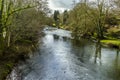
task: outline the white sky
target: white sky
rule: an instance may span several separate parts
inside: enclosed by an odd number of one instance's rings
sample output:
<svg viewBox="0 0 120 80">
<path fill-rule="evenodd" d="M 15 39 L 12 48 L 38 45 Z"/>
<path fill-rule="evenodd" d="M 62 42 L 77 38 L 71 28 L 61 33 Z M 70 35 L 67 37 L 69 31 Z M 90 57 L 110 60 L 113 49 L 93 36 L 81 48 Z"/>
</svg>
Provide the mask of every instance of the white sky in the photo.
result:
<svg viewBox="0 0 120 80">
<path fill-rule="evenodd" d="M 53 10 L 57 10 L 64 11 L 66 9 L 71 9 L 73 5 L 73 0 L 48 0 L 49 6 L 49 8 Z M 81 0 L 76 0 L 76 2 L 79 2 Z M 94 0 L 88 0 L 91 1 L 96 1 Z"/>
<path fill-rule="evenodd" d="M 73 0 L 48 0 L 49 4 L 49 8 L 53 10 L 57 10 L 64 11 L 65 9 L 69 9 L 72 8 Z M 75 0 L 78 2 L 80 0 Z"/>
</svg>

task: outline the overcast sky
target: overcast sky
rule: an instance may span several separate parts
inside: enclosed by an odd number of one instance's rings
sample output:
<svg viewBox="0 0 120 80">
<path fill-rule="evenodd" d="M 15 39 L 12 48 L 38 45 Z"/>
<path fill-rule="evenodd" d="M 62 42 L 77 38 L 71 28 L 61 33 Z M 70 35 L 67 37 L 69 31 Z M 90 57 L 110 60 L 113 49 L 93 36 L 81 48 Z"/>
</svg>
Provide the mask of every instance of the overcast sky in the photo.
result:
<svg viewBox="0 0 120 80">
<path fill-rule="evenodd" d="M 63 11 L 67 9 L 67 10 L 72 8 L 73 6 L 73 0 L 48 0 L 49 4 L 49 8 L 53 10 L 59 10 L 63 12 Z M 81 0 L 76 0 L 76 2 L 79 2 Z M 91 1 L 95 1 L 93 0 L 88 0 Z"/>
<path fill-rule="evenodd" d="M 49 8 L 53 10 L 61 10 L 62 11 L 66 9 L 71 9 L 72 8 L 73 0 L 48 0 L 49 2 Z M 75 0 L 78 1 L 80 0 Z"/>
</svg>

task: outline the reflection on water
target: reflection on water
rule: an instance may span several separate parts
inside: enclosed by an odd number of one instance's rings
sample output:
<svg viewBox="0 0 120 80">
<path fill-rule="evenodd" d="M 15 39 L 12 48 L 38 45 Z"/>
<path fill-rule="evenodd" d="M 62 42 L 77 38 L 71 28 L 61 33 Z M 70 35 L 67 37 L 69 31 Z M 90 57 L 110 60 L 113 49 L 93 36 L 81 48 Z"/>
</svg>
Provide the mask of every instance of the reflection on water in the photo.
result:
<svg viewBox="0 0 120 80">
<path fill-rule="evenodd" d="M 92 43 L 92 42 L 85 39 L 80 39 L 79 41 L 70 39 L 71 37 L 70 32 L 63 30 L 54 29 L 50 28 L 50 30 L 48 29 L 45 30 L 45 34 L 46 34 L 40 41 L 44 42 L 41 44 L 40 45 L 39 51 L 36 53 L 39 53 L 35 55 L 23 65 L 19 65 L 18 68 L 20 69 L 20 73 L 22 78 L 22 80 L 120 80 L 120 54 L 119 50 L 108 48 L 102 47 L 100 43 Z M 8 80 L 12 80 L 14 79 L 10 79 Z"/>
<path fill-rule="evenodd" d="M 119 52 L 119 50 L 107 48 L 102 47 L 100 43 L 99 42 L 95 44 L 95 48 L 94 61 L 95 64 L 100 65 L 98 66 L 100 70 L 100 72 L 101 74 L 106 76 L 107 77 L 108 77 L 112 80 L 120 80 L 120 60 L 119 55 L 120 57 Z"/>
<path fill-rule="evenodd" d="M 94 62 L 96 65 L 96 63 L 101 65 L 102 64 L 101 61 L 101 45 L 99 41 L 96 43 L 95 49 L 96 47 L 95 54 L 94 59 L 95 57 Z"/>
<path fill-rule="evenodd" d="M 84 63 L 84 67 L 88 68 L 96 72 L 96 74 L 100 76 L 100 77 L 104 77 L 108 78 L 106 79 L 101 78 L 100 80 L 120 80 L 120 51 L 116 49 L 102 47 L 100 43 L 101 42 L 94 43 L 90 43 L 92 42 L 82 39 L 79 41 L 75 41 L 75 39 L 72 46 L 74 50 L 72 50 L 75 55 L 76 55 L 78 60 L 80 60 L 80 62 Z"/>
</svg>

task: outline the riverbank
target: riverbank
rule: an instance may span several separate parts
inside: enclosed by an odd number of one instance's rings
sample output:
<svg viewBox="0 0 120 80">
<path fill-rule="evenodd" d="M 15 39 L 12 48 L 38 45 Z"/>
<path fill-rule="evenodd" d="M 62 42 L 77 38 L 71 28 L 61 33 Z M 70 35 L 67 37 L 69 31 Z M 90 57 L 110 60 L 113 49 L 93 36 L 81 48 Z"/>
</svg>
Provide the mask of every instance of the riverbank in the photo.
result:
<svg viewBox="0 0 120 80">
<path fill-rule="evenodd" d="M 14 45 L 11 45 L 11 47 L 6 48 L 0 57 L 0 80 L 6 80 L 6 76 L 8 76 L 15 66 L 21 61 L 23 61 L 23 62 L 27 59 L 28 59 L 30 54 L 36 50 L 38 45 L 37 45 L 39 41 L 40 36 L 41 38 L 42 33 L 42 29 L 37 28 L 39 29 L 35 30 L 31 30 L 31 33 L 27 33 L 29 32 L 26 33 L 30 35 L 26 37 L 25 36 L 27 35 L 25 35 L 20 39 L 16 40 Z"/>
<path fill-rule="evenodd" d="M 109 47 L 113 48 L 120 49 L 120 40 L 112 37 L 107 37 L 107 39 L 104 39 L 100 41 L 103 46 Z M 97 36 L 96 38 L 97 34 L 93 35 L 95 36 L 89 35 L 85 35 L 80 37 L 91 40 L 96 42 Z M 62 25 L 61 29 L 68 30 L 68 28 L 67 27 L 63 27 Z"/>
<path fill-rule="evenodd" d="M 102 44 L 112 48 L 115 48 L 120 49 L 120 40 L 116 39 L 118 40 L 101 40 L 101 42 Z"/>
<path fill-rule="evenodd" d="M 0 63 L 0 80 L 5 80 L 6 76 L 9 74 L 13 67 L 16 63 L 14 59 L 12 58 L 7 58 L 7 60 L 2 60 L 1 58 Z"/>
<path fill-rule="evenodd" d="M 9 74 L 15 65 L 21 61 L 25 62 L 24 61 L 28 58 L 29 58 L 30 52 L 31 54 L 33 50 L 34 51 L 36 49 L 35 45 L 26 43 L 25 45 L 25 42 L 23 46 L 23 44 L 15 46 L 13 49 L 13 47 L 8 49 L 9 50 L 6 50 L 3 56 L 0 56 L 0 80 L 5 80 L 7 75 Z"/>
</svg>

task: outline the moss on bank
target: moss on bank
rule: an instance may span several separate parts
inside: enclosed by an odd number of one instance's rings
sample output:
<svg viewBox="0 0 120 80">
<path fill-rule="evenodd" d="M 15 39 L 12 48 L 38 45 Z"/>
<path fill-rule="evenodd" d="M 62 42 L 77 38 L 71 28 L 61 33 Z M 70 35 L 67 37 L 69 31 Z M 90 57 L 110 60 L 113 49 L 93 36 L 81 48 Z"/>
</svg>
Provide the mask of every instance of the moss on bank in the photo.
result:
<svg viewBox="0 0 120 80">
<path fill-rule="evenodd" d="M 101 43 L 106 45 L 110 47 L 120 49 L 120 40 L 116 39 L 118 40 L 101 40 Z"/>
</svg>

